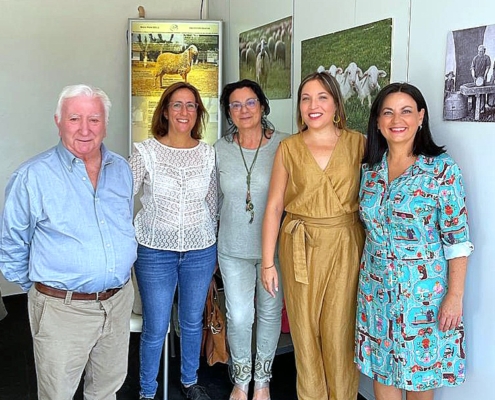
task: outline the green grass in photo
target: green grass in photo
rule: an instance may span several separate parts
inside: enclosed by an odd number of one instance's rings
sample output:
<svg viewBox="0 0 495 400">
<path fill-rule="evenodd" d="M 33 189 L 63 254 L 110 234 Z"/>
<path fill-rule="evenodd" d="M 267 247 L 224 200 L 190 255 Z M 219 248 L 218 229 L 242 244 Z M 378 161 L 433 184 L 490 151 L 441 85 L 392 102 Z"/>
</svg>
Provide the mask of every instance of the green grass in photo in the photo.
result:
<svg viewBox="0 0 495 400">
<path fill-rule="evenodd" d="M 327 70 L 332 64 L 345 70 L 350 62 L 355 62 L 364 73 L 372 65 L 376 65 L 379 70 L 384 70 L 388 76 L 379 79 L 378 84 L 382 87 L 390 82 L 391 50 L 392 19 L 386 19 L 362 26 L 302 41 L 301 50 L 301 79 L 313 72 L 321 65 Z M 366 131 L 369 115 L 368 102 L 366 98 L 363 106 L 355 93 L 346 103 L 345 107 L 348 118 L 348 126 L 363 133 Z M 372 94 L 372 99 L 376 96 L 376 92 Z"/>
</svg>

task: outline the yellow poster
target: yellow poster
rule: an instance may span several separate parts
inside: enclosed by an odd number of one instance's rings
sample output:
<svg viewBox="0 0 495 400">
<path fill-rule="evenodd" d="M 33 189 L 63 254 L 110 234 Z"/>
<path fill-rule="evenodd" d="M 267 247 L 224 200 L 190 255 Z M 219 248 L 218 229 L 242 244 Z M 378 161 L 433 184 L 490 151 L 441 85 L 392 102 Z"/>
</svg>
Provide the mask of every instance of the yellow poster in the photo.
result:
<svg viewBox="0 0 495 400">
<path fill-rule="evenodd" d="M 150 129 L 153 112 L 164 90 L 170 85 L 178 81 L 185 81 L 195 86 L 198 90 L 209 115 L 209 121 L 203 136 L 206 142 L 212 144 L 220 137 L 220 121 L 218 103 L 221 86 L 221 56 L 222 26 L 220 21 L 184 21 L 129 19 L 130 96 L 130 144 L 141 141 L 152 136 Z"/>
</svg>

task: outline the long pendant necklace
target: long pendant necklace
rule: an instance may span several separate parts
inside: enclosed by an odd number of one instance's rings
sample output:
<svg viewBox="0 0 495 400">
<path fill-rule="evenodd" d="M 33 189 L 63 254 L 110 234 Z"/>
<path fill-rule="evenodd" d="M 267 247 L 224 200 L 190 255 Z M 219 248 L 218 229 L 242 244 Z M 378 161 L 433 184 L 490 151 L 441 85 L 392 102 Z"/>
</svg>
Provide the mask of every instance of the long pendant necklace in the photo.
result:
<svg viewBox="0 0 495 400">
<path fill-rule="evenodd" d="M 246 204 L 246 211 L 251 213 L 251 217 L 249 221 L 250 225 L 254 220 L 254 206 L 251 199 L 250 187 L 251 181 L 251 175 L 255 165 L 259 151 L 261 146 L 265 131 L 263 129 L 258 146 L 255 153 L 253 160 L 250 167 L 248 168 L 243 152 L 242 147 L 240 143 L 240 136 L 238 136 L 238 144 L 242 159 L 247 173 L 246 180 L 247 185 Z"/>
</svg>

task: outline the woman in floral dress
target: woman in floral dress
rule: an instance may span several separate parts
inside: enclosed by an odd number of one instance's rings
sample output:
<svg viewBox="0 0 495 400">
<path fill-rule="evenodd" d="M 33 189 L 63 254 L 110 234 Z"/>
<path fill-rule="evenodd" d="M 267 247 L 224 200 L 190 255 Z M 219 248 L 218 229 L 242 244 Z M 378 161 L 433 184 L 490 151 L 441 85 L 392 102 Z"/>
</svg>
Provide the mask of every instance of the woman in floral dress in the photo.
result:
<svg viewBox="0 0 495 400">
<path fill-rule="evenodd" d="M 366 240 L 361 264 L 358 297 L 355 360 L 361 372 L 373 379 L 376 400 L 400 400 L 404 389 L 408 400 L 432 400 L 435 387 L 460 385 L 465 379 L 465 355 L 462 307 L 467 260 L 473 249 L 469 236 L 462 175 L 458 166 L 443 148 L 434 143 L 430 132 L 426 102 L 418 88 L 406 83 L 393 83 L 382 89 L 372 104 L 360 191 L 360 216 L 365 226 Z"/>
</svg>

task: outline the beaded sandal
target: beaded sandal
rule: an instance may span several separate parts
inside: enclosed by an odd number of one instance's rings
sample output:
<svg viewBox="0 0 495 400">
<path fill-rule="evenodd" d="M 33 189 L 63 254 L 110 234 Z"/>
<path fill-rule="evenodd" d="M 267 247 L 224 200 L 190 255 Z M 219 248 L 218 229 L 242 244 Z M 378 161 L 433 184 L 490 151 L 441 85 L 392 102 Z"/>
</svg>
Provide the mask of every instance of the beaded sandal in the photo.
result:
<svg viewBox="0 0 495 400">
<path fill-rule="evenodd" d="M 256 381 L 255 380 L 254 389 L 253 400 L 270 400 L 269 387 L 269 381 L 262 382 Z M 257 396 L 257 392 L 261 392 L 264 389 L 268 389 L 267 391 L 268 397 L 266 397 L 262 398 Z"/>
<path fill-rule="evenodd" d="M 240 383 L 235 383 L 232 391 L 230 395 L 229 400 L 247 400 L 248 398 L 249 383 L 239 384 Z M 234 398 L 233 393 L 236 388 L 237 388 L 237 392 L 242 392 L 242 393 L 241 397 L 235 397 Z"/>
</svg>

